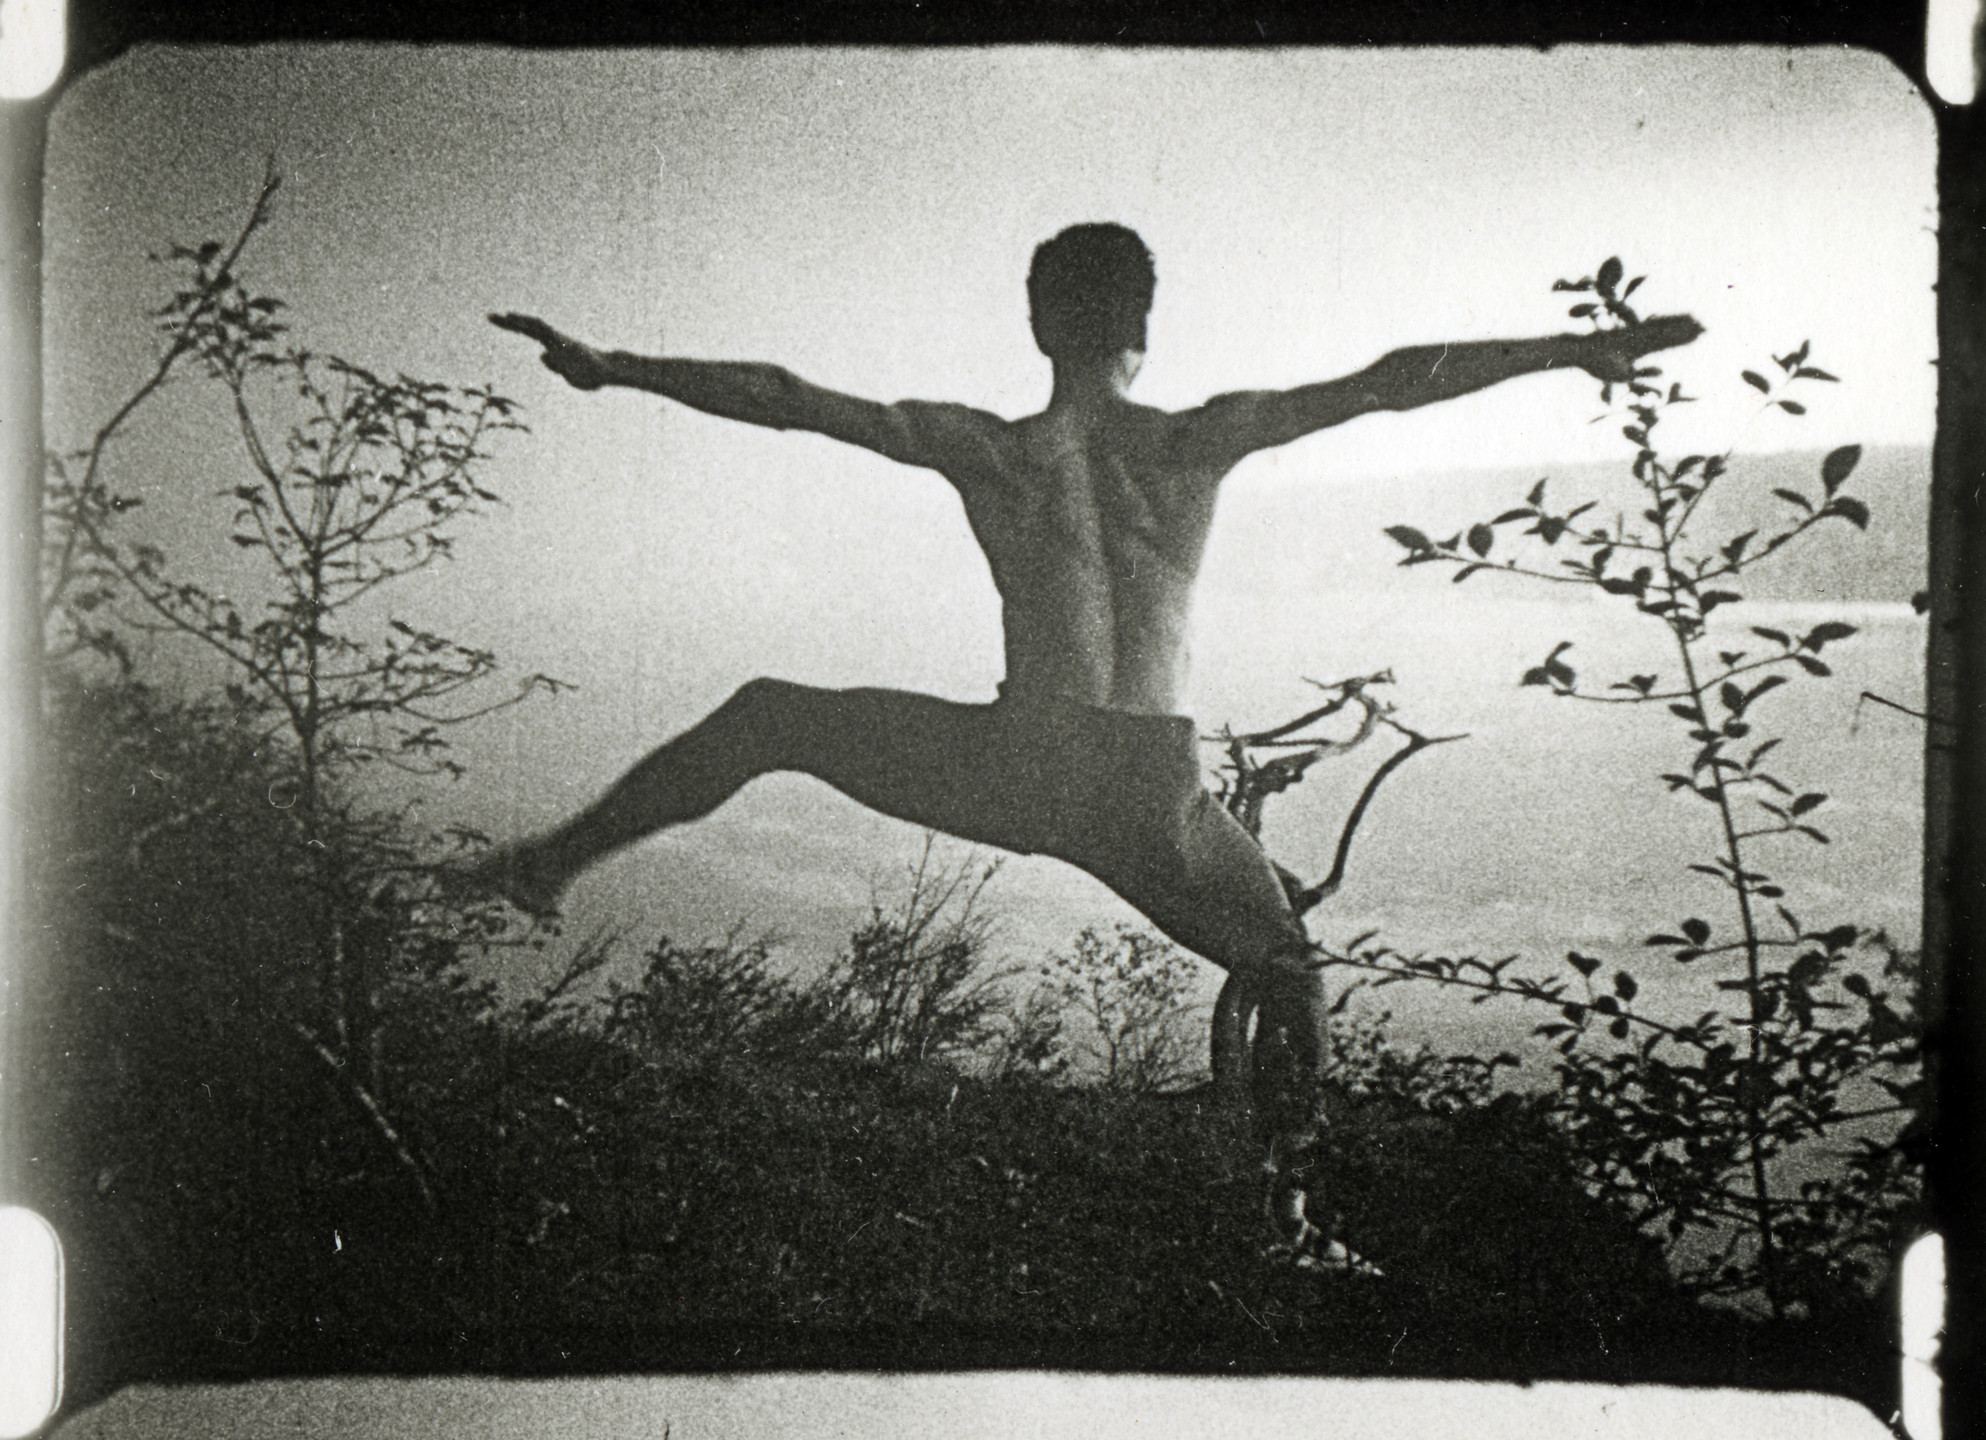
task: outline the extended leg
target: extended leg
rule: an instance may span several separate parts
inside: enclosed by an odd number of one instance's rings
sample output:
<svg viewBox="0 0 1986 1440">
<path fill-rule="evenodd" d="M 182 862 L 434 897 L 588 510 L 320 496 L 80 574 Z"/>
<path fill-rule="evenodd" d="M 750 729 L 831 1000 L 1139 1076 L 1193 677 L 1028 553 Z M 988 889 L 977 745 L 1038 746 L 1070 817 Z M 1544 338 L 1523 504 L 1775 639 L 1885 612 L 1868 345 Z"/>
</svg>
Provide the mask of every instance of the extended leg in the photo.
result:
<svg viewBox="0 0 1986 1440">
<path fill-rule="evenodd" d="M 985 709 L 898 691 L 821 689 L 768 678 L 749 681 L 710 715 L 639 762 L 595 804 L 564 826 L 498 854 L 480 868 L 478 878 L 533 914 L 550 912 L 568 883 L 599 859 L 662 829 L 708 815 L 755 777 L 778 771 L 805 772 L 827 781 L 859 802 L 893 816 L 998 844 L 999 823 L 975 823 L 981 812 L 998 817 L 997 787 L 977 777 L 967 758 L 984 751 Z"/>
</svg>

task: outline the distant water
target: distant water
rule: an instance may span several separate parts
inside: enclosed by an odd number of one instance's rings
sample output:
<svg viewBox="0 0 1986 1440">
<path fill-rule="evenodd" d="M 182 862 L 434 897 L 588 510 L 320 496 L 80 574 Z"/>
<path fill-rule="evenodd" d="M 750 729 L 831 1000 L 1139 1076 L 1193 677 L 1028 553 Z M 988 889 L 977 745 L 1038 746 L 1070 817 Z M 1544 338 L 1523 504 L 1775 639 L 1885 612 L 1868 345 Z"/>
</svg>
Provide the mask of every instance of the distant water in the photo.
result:
<svg viewBox="0 0 1986 1440">
<path fill-rule="evenodd" d="M 1594 592 L 1483 574 L 1458 587 L 1434 567 L 1398 568 L 1399 548 L 1378 532 L 1387 523 L 1450 524 L 1493 511 L 1534 481 L 1511 473 L 1347 483 L 1238 480 L 1223 503 L 1196 613 L 1193 709 L 1203 728 L 1254 728 L 1299 714 L 1317 693 L 1303 683 L 1390 669 L 1400 719 L 1430 734 L 1466 733 L 1469 739 L 1419 755 L 1388 780 L 1357 836 L 1344 889 L 1313 916 L 1312 931 L 1329 943 L 1373 929 L 1402 950 L 1527 955 L 1558 968 L 1571 947 L 1635 969 L 1654 1004 L 1672 992 L 1679 1005 L 1716 978 L 1704 965 L 1673 973 L 1640 942 L 1692 915 L 1724 927 L 1726 895 L 1686 866 L 1709 857 L 1716 839 L 1708 806 L 1669 794 L 1656 776 L 1685 767 L 1694 748 L 1662 706 L 1599 706 L 1564 700 L 1516 682 L 1561 639 L 1586 685 L 1676 669 L 1661 626 Z M 1922 584 L 1924 451 L 1873 451 L 1850 486 L 1875 512 L 1868 536 L 1831 521 L 1819 556 L 1794 557 L 1754 600 L 1716 612 L 1718 644 L 1757 652 L 1750 625 L 1786 628 L 1844 619 L 1861 633 L 1824 651 L 1831 679 L 1799 678 L 1758 702 L 1757 737 L 1784 736 L 1772 764 L 1788 785 L 1830 797 L 1811 817 L 1833 842 L 1763 841 L 1756 857 L 1779 878 L 1803 924 L 1880 926 L 1907 944 L 1919 934 L 1922 804 L 1921 722 L 1858 698 L 1865 690 L 1910 708 L 1922 708 L 1924 625 L 1907 601 Z M 864 812 L 812 780 L 769 776 L 710 819 L 654 841 L 591 876 L 574 895 L 573 930 L 599 923 L 696 940 L 738 928 L 781 935 L 797 957 L 833 955 L 875 899 L 887 901 L 921 843 L 916 832 Z M 1050 860 L 1009 860 L 994 890 L 1006 953 L 1024 961 L 1066 944 L 1083 926 L 1137 918 L 1094 882 Z M 1277 859 L 1310 877 L 1327 866 L 1346 808 L 1384 752 L 1386 740 L 1318 768 L 1300 791 L 1271 804 L 1266 840 Z M 1397 988 L 1386 993 L 1403 1026 L 1437 1041 L 1490 1038 L 1519 1022 L 1498 1009 L 1426 1003 Z M 1780 483 L 1814 490 L 1818 455 L 1750 459 L 1754 494 Z M 1567 494 L 1608 477 L 1604 466 L 1552 479 Z"/>
</svg>

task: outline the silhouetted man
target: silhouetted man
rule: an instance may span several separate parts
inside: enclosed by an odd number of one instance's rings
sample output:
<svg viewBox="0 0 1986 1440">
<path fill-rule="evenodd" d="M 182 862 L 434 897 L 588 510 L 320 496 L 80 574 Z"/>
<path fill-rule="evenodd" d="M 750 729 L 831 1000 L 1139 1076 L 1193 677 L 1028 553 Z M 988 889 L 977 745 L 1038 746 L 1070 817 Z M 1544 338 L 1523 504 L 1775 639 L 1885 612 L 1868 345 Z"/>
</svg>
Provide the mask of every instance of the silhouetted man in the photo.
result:
<svg viewBox="0 0 1986 1440">
<path fill-rule="evenodd" d="M 1324 990 L 1308 938 L 1264 852 L 1203 788 L 1193 721 L 1179 713 L 1191 598 L 1221 480 L 1245 456 L 1374 411 L 1411 409 L 1536 371 L 1566 367 L 1617 383 L 1632 379 L 1639 356 L 1693 340 L 1701 328 L 1688 317 L 1663 317 L 1617 332 L 1404 348 L 1351 376 L 1285 391 L 1228 393 L 1175 415 L 1126 398 L 1143 360 L 1156 272 L 1141 238 L 1121 225 L 1086 224 L 1067 229 L 1037 249 L 1027 281 L 1034 338 L 1053 366 L 1053 395 L 1043 412 L 1014 421 L 956 403 L 866 401 L 815 386 L 774 365 L 603 353 L 525 315 L 490 318 L 544 345 L 543 363 L 581 390 L 618 386 L 650 391 L 721 417 L 827 435 L 939 473 L 957 490 L 1002 602 L 1006 677 L 993 704 L 964 704 L 888 689 L 827 690 L 774 679 L 753 679 L 700 723 L 657 749 L 572 822 L 493 857 L 478 876 L 528 912 L 549 912 L 570 880 L 600 858 L 660 829 L 708 814 L 754 777 L 781 770 L 815 775 L 869 808 L 973 842 L 1058 857 L 1102 880 L 1177 943 L 1248 980 L 1262 1007 L 1257 1056 L 1279 1055 L 1277 1095 L 1257 1097 L 1286 1148 L 1308 1137 L 1315 1077 L 1323 1062 Z M 1238 1055 L 1215 1053 L 1217 1074 L 1243 1063 Z"/>
</svg>

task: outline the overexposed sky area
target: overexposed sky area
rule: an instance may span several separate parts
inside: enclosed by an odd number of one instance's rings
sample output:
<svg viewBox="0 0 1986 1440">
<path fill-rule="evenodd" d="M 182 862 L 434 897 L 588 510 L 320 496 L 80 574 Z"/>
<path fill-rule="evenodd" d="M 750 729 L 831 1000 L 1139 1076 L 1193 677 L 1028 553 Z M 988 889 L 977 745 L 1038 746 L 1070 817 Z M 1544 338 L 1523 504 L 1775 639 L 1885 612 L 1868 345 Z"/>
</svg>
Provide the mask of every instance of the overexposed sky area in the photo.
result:
<svg viewBox="0 0 1986 1440">
<path fill-rule="evenodd" d="M 1114 218 L 1137 227 L 1157 254 L 1159 285 L 1140 400 L 1179 408 L 1223 390 L 1297 384 L 1357 369 L 1394 346 L 1571 329 L 1551 282 L 1623 256 L 1645 312 L 1690 310 L 1709 333 L 1666 364 L 1706 401 L 1689 417 L 1708 449 L 1927 444 L 1932 434 L 1935 242 L 1933 125 L 1910 84 L 1882 58 L 1836 49 L 1127 52 L 1057 49 L 578 53 L 289 47 L 138 51 L 76 83 L 55 111 L 46 171 L 49 442 L 78 444 L 146 370 L 161 279 L 145 252 L 233 231 L 270 156 L 285 179 L 272 224 L 243 263 L 256 285 L 286 298 L 302 342 L 377 369 L 498 388 L 524 402 L 532 434 L 508 437 L 484 479 L 510 503 L 466 535 L 446 579 L 408 592 L 426 620 L 581 688 L 463 741 L 476 777 L 444 804 L 503 834 L 550 821 L 756 673 L 989 698 L 1000 673 L 996 597 L 943 482 L 815 437 L 751 431 L 631 393 L 577 394 L 539 368 L 532 347 L 483 323 L 485 311 L 523 309 L 608 347 L 780 362 L 815 381 L 874 397 L 959 399 L 1014 416 L 1045 403 L 1049 371 L 1028 336 L 1023 278 L 1032 246 L 1070 222 Z M 659 927 L 699 934 L 731 921 L 833 932 L 911 838 L 797 782 L 769 781 L 697 829 L 621 863 L 578 904 L 604 911 L 636 894 Z M 1548 374 L 1422 413 L 1370 417 L 1244 464 L 1221 502 L 1231 534 L 1412 474 L 1618 457 L 1622 443 L 1583 377 Z M 178 553 L 198 558 L 197 517 L 226 483 L 227 419 L 209 400 L 164 407 L 134 431 L 116 464 Z M 1285 633 L 1262 662 L 1285 697 L 1299 674 L 1347 674 L 1395 654 L 1335 652 L 1342 592 L 1388 576 L 1396 551 L 1372 526 L 1336 545 L 1317 590 L 1262 609 Z M 1762 418 L 1736 372 L 1803 341 L 1840 377 L 1798 429 Z M 1249 558 L 1217 541 L 1205 580 L 1210 605 L 1247 591 Z"/>
<path fill-rule="evenodd" d="M 1908 81 L 1881 58 L 1853 52 L 1707 49 L 1210 53 L 1036 49 L 558 54 L 281 47 L 269 50 L 144 51 L 83 79 L 61 102 L 49 157 L 53 405 L 76 395 L 71 356 L 109 357 L 149 279 L 135 260 L 159 241 L 222 230 L 239 214 L 271 155 L 287 181 L 276 227 L 256 245 L 255 274 L 292 301 L 317 346 L 414 372 L 516 379 L 518 342 L 480 327 L 486 308 L 530 308 L 601 344 L 781 361 L 822 382 L 874 395 L 958 398 L 1017 415 L 1045 399 L 1047 371 L 1028 338 L 1021 278 L 1034 243 L 1076 220 L 1115 218 L 1138 228 L 1157 253 L 1161 278 L 1142 399 L 1182 407 L 1220 390 L 1301 383 L 1358 367 L 1394 345 L 1548 331 L 1563 319 L 1547 286 L 1616 252 L 1651 279 L 1639 297 L 1646 310 L 1691 309 L 1711 328 L 1691 362 L 1715 368 L 1808 331 L 1856 382 L 1831 406 L 1834 425 L 1867 443 L 1929 441 L 1935 205 L 1931 120 Z M 1302 463 L 1334 474 L 1595 457 L 1609 442 L 1562 425 L 1545 384 L 1401 420 L 1374 418 L 1311 446 Z"/>
</svg>

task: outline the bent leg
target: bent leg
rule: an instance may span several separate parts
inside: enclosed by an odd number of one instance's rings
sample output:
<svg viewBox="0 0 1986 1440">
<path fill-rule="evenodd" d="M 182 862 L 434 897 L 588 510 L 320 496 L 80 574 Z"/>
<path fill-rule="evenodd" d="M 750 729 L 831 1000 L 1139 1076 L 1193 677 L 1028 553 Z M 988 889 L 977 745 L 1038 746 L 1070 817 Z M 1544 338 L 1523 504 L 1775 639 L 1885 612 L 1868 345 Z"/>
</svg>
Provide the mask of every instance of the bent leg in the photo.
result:
<svg viewBox="0 0 1986 1440">
<path fill-rule="evenodd" d="M 1322 969 L 1280 878 L 1255 839 L 1203 790 L 1189 806 L 1181 837 L 1178 879 L 1153 897 L 1154 920 L 1181 942 L 1229 969 L 1216 1010 L 1211 1046 L 1216 1083 L 1238 1099 L 1246 1093 L 1257 1135 L 1267 1144 L 1265 1210 L 1279 1250 L 1303 1265 L 1336 1270 L 1369 1269 L 1332 1236 L 1336 1226 L 1326 1199 L 1323 1084 L 1328 1057 L 1328 1012 Z M 1257 1020 L 1251 1044 L 1248 1027 L 1252 1011 Z"/>
<path fill-rule="evenodd" d="M 1332 1254 L 1347 1255 L 1329 1236 L 1330 1220 L 1318 1210 L 1322 1178 L 1322 1084 L 1327 1056 L 1325 991 L 1315 952 L 1274 867 L 1253 837 L 1201 786 L 1192 724 L 1180 717 L 1133 716 L 1089 711 L 1051 762 L 1066 798 L 1052 842 L 1039 847 L 1088 871 L 1136 907 L 1169 938 L 1229 971 L 1230 982 L 1216 1011 L 1212 1047 L 1217 1083 L 1248 1104 L 1255 1130 L 1267 1147 L 1267 1211 L 1280 1248 L 1305 1263 L 1330 1263 Z M 1251 1012 L 1261 1017 L 1251 1044 L 1245 1028 Z"/>
<path fill-rule="evenodd" d="M 1279 1249 L 1306 1265 L 1350 1269 L 1361 1263 L 1332 1238 L 1333 1221 L 1324 1208 L 1323 1111 L 1322 1085 L 1328 1054 L 1328 1012 L 1321 968 L 1276 872 L 1257 842 L 1196 784 L 1169 837 L 1142 865 L 1104 878 L 1172 939 L 1230 971 L 1213 1019 L 1211 1054 L 1217 1086 L 1248 1105 L 1257 1135 L 1267 1145 L 1265 1207 Z M 1247 1029 L 1251 1013 L 1259 1017 L 1251 1045 Z"/>
<path fill-rule="evenodd" d="M 1136 806 L 1120 818 L 1125 828 L 1144 832 L 1141 842 L 1083 865 L 1141 911 L 1169 938 L 1227 970 L 1231 976 L 1214 1016 L 1211 1057 L 1217 1081 L 1238 1088 L 1252 1068 L 1256 1102 L 1266 1126 L 1283 1134 L 1307 1128 L 1312 1097 L 1326 1061 L 1324 985 L 1312 946 L 1268 857 L 1236 820 L 1199 787 L 1195 777 L 1189 794 L 1156 816 L 1152 806 Z M 1258 1006 L 1260 1014 L 1252 1067 L 1248 1062 L 1247 1021 Z"/>
</svg>

